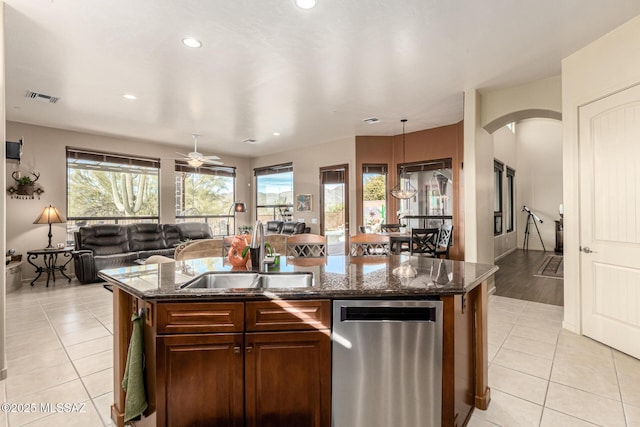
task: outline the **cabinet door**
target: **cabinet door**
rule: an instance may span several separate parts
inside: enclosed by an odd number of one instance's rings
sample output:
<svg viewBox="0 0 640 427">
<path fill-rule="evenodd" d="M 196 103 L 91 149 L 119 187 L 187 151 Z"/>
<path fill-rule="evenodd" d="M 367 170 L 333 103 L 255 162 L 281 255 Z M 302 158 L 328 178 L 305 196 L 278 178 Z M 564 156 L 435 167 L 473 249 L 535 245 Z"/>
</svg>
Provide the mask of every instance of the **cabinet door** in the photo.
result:
<svg viewBox="0 0 640 427">
<path fill-rule="evenodd" d="M 326 427 L 330 426 L 331 373 L 330 333 L 328 329 L 318 331 L 247 333 L 245 337 L 245 369 L 246 427 Z"/>
<path fill-rule="evenodd" d="M 157 426 L 177 427 L 188 426 L 216 427 L 243 426 L 243 356 L 242 352 L 243 334 L 212 334 L 163 336 L 157 337 Z"/>
</svg>

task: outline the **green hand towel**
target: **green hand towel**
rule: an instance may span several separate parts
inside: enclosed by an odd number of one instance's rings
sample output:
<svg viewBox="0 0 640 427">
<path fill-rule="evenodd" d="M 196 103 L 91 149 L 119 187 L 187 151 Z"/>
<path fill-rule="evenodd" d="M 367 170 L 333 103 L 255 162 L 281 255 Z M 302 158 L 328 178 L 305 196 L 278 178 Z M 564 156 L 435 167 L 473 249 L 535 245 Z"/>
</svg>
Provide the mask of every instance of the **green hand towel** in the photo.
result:
<svg viewBox="0 0 640 427">
<path fill-rule="evenodd" d="M 125 399 L 125 408 L 124 421 L 127 422 L 142 415 L 148 406 L 144 386 L 144 359 L 143 349 L 144 345 L 143 334 L 143 322 L 142 317 L 135 313 L 132 315 L 133 329 L 129 346 L 122 386 L 126 394 Z"/>
</svg>

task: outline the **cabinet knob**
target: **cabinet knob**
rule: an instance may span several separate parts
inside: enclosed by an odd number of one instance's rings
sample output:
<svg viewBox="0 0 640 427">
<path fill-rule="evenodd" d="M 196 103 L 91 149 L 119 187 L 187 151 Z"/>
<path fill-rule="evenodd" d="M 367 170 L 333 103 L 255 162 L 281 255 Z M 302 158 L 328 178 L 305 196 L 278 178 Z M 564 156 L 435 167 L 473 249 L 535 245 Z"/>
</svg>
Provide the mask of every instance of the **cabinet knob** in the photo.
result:
<svg viewBox="0 0 640 427">
<path fill-rule="evenodd" d="M 253 350 L 253 346 L 247 346 L 246 349 L 247 352 L 252 352 Z"/>
<path fill-rule="evenodd" d="M 237 345 L 235 346 L 234 347 L 234 353 L 239 354 L 241 351 L 241 346 Z"/>
</svg>

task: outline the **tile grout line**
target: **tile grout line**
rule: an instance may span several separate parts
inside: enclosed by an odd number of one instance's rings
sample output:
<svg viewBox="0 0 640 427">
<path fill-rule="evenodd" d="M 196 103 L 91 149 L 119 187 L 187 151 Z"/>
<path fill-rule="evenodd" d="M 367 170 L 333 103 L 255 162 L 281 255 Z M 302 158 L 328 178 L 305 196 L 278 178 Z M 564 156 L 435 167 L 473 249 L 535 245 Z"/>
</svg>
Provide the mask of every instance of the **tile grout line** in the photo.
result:
<svg viewBox="0 0 640 427">
<path fill-rule="evenodd" d="M 102 422 L 103 426 L 107 425 L 103 419 L 91 395 L 71 358 L 67 350 L 66 345 L 62 341 L 61 337 L 57 330 L 51 321 L 48 313 L 44 308 L 40 300 L 39 296 L 36 295 L 39 304 L 44 313 L 47 320 L 50 324 L 57 338 L 60 342 L 64 351 L 70 362 L 88 397 L 90 402 L 96 413 L 98 417 Z M 46 418 L 55 414 L 52 414 L 42 418 Z M 90 312 L 93 317 L 94 316 L 92 312 Z"/>
<path fill-rule="evenodd" d="M 616 376 L 617 386 L 618 384 L 618 390 L 624 418 L 626 427 L 627 426 L 629 426 L 629 421 L 623 398 L 622 393 L 620 382 L 620 377 L 616 360 L 613 351 L 610 347 L 610 351 Z"/>
</svg>

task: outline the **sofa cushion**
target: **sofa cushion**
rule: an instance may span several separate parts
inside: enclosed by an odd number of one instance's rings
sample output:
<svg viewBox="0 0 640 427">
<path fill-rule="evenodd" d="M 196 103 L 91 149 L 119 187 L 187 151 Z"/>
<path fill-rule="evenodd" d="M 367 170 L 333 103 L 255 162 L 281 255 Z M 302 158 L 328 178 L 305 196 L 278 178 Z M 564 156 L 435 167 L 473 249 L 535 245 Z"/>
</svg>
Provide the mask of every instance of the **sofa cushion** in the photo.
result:
<svg viewBox="0 0 640 427">
<path fill-rule="evenodd" d="M 94 256 L 95 267 L 95 271 L 97 272 L 104 269 L 109 269 L 122 267 L 134 265 L 134 260 L 138 259 L 138 254 L 133 252 L 128 252 L 126 253 L 121 253 L 115 254 Z"/>
<path fill-rule="evenodd" d="M 162 224 L 163 239 L 167 248 L 172 248 L 180 243 L 181 240 L 179 231 L 175 224 Z"/>
<path fill-rule="evenodd" d="M 105 224 L 87 226 L 79 228 L 79 239 L 81 243 L 81 247 L 76 249 L 87 249 L 92 250 L 94 254 L 99 256 L 126 253 L 130 252 L 130 248 L 127 229 L 124 225 Z"/>
<path fill-rule="evenodd" d="M 187 240 L 205 239 L 209 239 L 213 237 L 211 231 L 209 224 L 200 222 L 192 222 L 188 223 L 182 223 L 176 224 L 180 237 L 182 241 Z"/>
<path fill-rule="evenodd" d="M 265 233 L 272 234 L 280 234 L 282 231 L 283 221 L 276 220 L 266 221 Z"/>
<path fill-rule="evenodd" d="M 167 247 L 165 243 L 164 236 L 161 225 L 154 223 L 137 223 L 128 225 L 130 241 L 130 251 L 139 251 L 165 249 Z"/>
<path fill-rule="evenodd" d="M 303 233 L 306 226 L 305 222 L 289 221 L 288 222 L 284 222 L 281 233 L 286 235 L 301 234 Z"/>
</svg>

